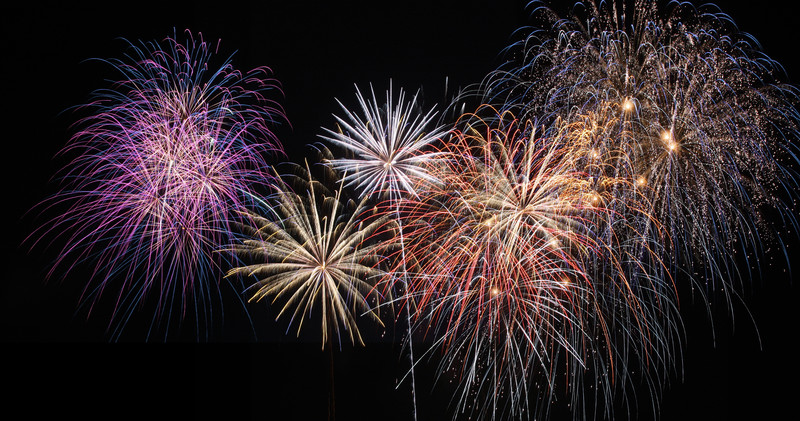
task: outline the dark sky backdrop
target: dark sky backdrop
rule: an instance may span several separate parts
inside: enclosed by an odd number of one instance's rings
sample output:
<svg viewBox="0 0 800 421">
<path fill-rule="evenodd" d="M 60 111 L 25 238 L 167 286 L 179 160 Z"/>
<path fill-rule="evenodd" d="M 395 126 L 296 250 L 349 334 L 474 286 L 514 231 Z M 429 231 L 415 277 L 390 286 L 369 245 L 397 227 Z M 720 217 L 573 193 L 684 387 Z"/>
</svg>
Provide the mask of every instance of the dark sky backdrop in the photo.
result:
<svg viewBox="0 0 800 421">
<path fill-rule="evenodd" d="M 134 322 L 123 343 L 108 344 L 102 317 L 88 320 L 76 309 L 82 280 L 72 275 L 62 283 L 45 284 L 43 273 L 54 251 L 29 252 L 20 245 L 37 220 L 22 215 L 54 188 L 47 182 L 55 170 L 53 157 L 68 139 L 74 116 L 67 108 L 86 102 L 92 90 L 103 87 L 108 68 L 84 59 L 119 57 L 125 45 L 116 38 L 155 40 L 186 29 L 202 33 L 207 40 L 222 39 L 222 52 L 235 52 L 233 64 L 243 71 L 262 64 L 271 67 L 285 92 L 283 103 L 293 128 L 279 131 L 282 141 L 295 159 L 305 155 L 305 145 L 332 124 L 332 113 L 340 111 L 334 97 L 352 104 L 355 82 L 363 88 L 371 81 L 381 92 L 389 80 L 409 90 L 423 88 L 426 106 L 445 102 L 445 77 L 452 87 L 476 82 L 497 64 L 498 54 L 508 43 L 512 32 L 525 22 L 524 1 L 414 1 L 388 6 L 379 1 L 347 5 L 261 1 L 243 2 L 118 2 L 78 5 L 56 2 L 7 2 L 0 7 L 2 66 L 2 142 L 4 193 L 3 268 L 0 285 L 0 317 L 3 361 L 0 377 L 6 390 L 0 394 L 1 411 L 16 409 L 35 414 L 93 416 L 214 414 L 230 419 L 326 420 L 330 361 L 315 343 L 277 334 L 269 310 L 249 307 L 259 336 L 255 340 L 241 309 L 226 307 L 225 325 L 212 334 L 213 344 L 142 344 L 143 328 Z M 796 347 L 790 345 L 797 333 L 795 299 L 797 295 L 788 273 L 770 269 L 743 294 L 761 332 L 761 343 L 742 308 L 738 308 L 735 330 L 724 312 L 716 316 L 716 345 L 712 344 L 712 328 L 701 306 L 684 301 L 683 310 L 687 330 L 683 381 L 676 379 L 663 397 L 663 420 L 737 419 L 742 413 L 775 420 L 785 409 L 795 413 Z M 369 343 L 365 349 L 345 348 L 333 354 L 337 420 L 411 420 L 409 388 L 393 389 L 407 366 L 398 346 L 385 339 Z M 744 30 L 753 34 L 773 58 L 779 59 L 795 82 L 800 80 L 796 15 L 799 8 L 790 1 L 717 2 Z M 447 389 L 430 392 L 430 370 L 419 370 L 419 420 L 440 420 L 445 416 Z"/>
</svg>

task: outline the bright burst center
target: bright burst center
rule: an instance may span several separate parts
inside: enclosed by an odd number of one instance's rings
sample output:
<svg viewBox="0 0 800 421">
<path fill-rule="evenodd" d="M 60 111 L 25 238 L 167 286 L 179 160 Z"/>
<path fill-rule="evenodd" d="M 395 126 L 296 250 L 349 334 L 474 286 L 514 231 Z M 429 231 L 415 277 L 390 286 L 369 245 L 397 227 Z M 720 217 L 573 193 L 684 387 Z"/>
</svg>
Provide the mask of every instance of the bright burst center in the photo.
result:
<svg viewBox="0 0 800 421">
<path fill-rule="evenodd" d="M 632 111 L 634 108 L 634 102 L 629 99 L 625 99 L 623 103 L 623 109 L 626 111 Z"/>
</svg>

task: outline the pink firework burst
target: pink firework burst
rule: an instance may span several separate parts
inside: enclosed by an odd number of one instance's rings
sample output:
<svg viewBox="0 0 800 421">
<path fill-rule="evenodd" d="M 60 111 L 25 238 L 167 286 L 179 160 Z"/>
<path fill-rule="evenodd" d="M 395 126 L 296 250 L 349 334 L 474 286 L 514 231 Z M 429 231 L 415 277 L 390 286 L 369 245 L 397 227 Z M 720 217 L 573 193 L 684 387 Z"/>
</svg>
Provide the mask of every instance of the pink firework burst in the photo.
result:
<svg viewBox="0 0 800 421">
<path fill-rule="evenodd" d="M 37 243 L 43 239 L 59 240 L 60 254 L 48 275 L 73 273 L 79 266 L 91 269 L 84 296 L 91 310 L 101 295 L 116 294 L 111 320 L 112 336 L 118 338 L 122 328 L 138 306 L 151 299 L 156 309 L 150 328 L 168 326 L 173 314 L 181 321 L 193 312 L 199 329 L 211 322 L 213 305 L 219 300 L 218 270 L 226 257 L 217 250 L 231 241 L 230 224 L 240 217 L 239 210 L 253 202 L 257 189 L 273 180 L 266 157 L 282 153 L 282 147 L 270 127 L 285 120 L 282 108 L 264 94 L 280 90 L 269 69 L 262 66 L 244 74 L 232 66 L 230 56 L 214 68 L 219 44 L 211 44 L 187 32 L 185 44 L 172 37 L 161 43 L 129 43 L 130 51 L 123 59 L 107 60 L 121 75 L 121 79 L 107 89 L 95 93 L 94 101 L 84 106 L 91 111 L 62 153 L 74 157 L 63 170 L 63 188 L 42 205 L 58 213 L 32 235 Z"/>
</svg>

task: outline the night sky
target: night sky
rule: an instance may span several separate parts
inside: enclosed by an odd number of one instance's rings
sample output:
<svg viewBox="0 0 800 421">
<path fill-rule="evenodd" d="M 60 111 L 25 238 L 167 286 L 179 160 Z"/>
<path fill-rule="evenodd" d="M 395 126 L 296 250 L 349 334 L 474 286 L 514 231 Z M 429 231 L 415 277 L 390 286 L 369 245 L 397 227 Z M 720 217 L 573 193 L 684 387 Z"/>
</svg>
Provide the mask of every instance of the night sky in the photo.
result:
<svg viewBox="0 0 800 421">
<path fill-rule="evenodd" d="M 421 91 L 425 105 L 444 104 L 454 87 L 474 84 L 499 64 L 499 52 L 508 45 L 513 31 L 526 23 L 523 1 L 409 1 L 389 7 L 378 1 L 323 5 L 264 1 L 243 2 L 140 2 L 75 5 L 58 2 L 22 2 L 0 6 L 2 57 L 4 224 L 0 315 L 3 363 L 2 412 L 20 410 L 32 415 L 97 417 L 135 415 L 159 417 L 286 420 L 327 420 L 332 354 L 322 351 L 314 335 L 285 335 L 286 322 L 274 320 L 276 312 L 265 304 L 247 305 L 248 317 L 232 289 L 225 287 L 225 313 L 207 340 L 197 343 L 191 321 L 165 344 L 160 338 L 144 343 L 148 313 L 132 321 L 119 343 L 108 343 L 102 310 L 89 319 L 78 307 L 85 274 L 78 270 L 63 280 L 45 281 L 44 274 L 56 250 L 28 249 L 22 241 L 40 221 L 26 212 L 56 189 L 49 179 L 62 162 L 53 157 L 70 137 L 75 116 L 69 108 L 86 102 L 92 90 L 106 86 L 104 78 L 115 76 L 106 65 L 86 59 L 120 57 L 126 44 L 120 40 L 159 40 L 185 29 L 202 33 L 206 40 L 221 40 L 222 55 L 233 53 L 233 65 L 244 71 L 263 64 L 271 68 L 285 91 L 281 102 L 292 125 L 276 128 L 291 161 L 314 157 L 306 145 L 317 141 L 322 127 L 334 127 L 332 114 L 341 111 L 335 99 L 353 104 L 356 84 L 363 90 L 371 83 L 382 93 L 391 78 L 395 87 Z M 684 296 L 681 305 L 686 331 L 681 378 L 672 378 L 661 407 L 662 420 L 775 419 L 796 402 L 796 318 L 797 286 L 777 255 L 741 294 L 747 306 L 737 305 L 734 321 L 722 310 L 715 314 L 713 328 L 703 305 Z M 355 348 L 346 343 L 332 355 L 336 420 L 413 420 L 409 385 L 394 388 L 408 366 L 397 340 L 401 333 L 367 328 L 367 346 Z M 770 56 L 783 64 L 792 82 L 800 83 L 796 16 L 800 7 L 791 1 L 719 3 L 744 32 L 752 33 Z M 416 371 L 419 421 L 448 419 L 448 385 L 432 389 L 433 366 Z M 638 419 L 652 419 L 646 396 Z M 798 257 L 796 247 L 790 242 L 790 258 Z"/>
</svg>

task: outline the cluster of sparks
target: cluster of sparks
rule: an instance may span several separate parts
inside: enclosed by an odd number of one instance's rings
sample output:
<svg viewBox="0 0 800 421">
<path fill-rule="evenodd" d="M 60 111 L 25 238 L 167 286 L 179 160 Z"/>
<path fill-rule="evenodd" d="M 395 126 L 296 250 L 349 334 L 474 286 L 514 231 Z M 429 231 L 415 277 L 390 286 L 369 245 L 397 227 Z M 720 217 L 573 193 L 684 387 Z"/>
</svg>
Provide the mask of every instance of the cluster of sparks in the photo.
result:
<svg viewBox="0 0 800 421">
<path fill-rule="evenodd" d="M 425 337 L 425 356 L 438 359 L 439 376 L 456 381 L 454 415 L 490 419 L 546 418 L 553 403 L 565 400 L 575 418 L 613 417 L 613 407 L 621 401 L 628 407 L 628 391 L 645 384 L 656 410 L 662 386 L 678 362 L 682 324 L 678 305 L 683 281 L 702 288 L 704 296 L 730 299 L 768 237 L 781 241 L 780 228 L 795 226 L 791 201 L 798 180 L 790 168 L 796 157 L 792 142 L 799 132 L 794 87 L 781 82 L 779 67 L 722 13 L 681 3 L 587 1 L 577 3 L 566 18 L 540 2 L 531 3 L 536 27 L 507 49 L 508 62 L 452 101 L 452 110 L 475 100 L 474 112 L 458 114 L 452 123 L 389 87 L 384 102 L 356 91 L 360 112 L 348 110 L 320 137 L 345 157 L 324 148 L 319 168 L 329 176 L 317 179 L 308 163 L 293 174 L 279 174 L 263 156 L 282 149 L 268 127 L 283 115 L 260 92 L 277 87 L 262 68 L 243 76 L 226 65 L 209 75 L 207 43 L 172 44 L 168 52 L 146 44 L 131 63 L 113 62 L 127 78 L 92 103 L 101 112 L 87 119 L 68 151 L 80 153 L 66 174 L 70 186 L 51 203 L 69 208 L 43 230 L 60 232 L 68 240 L 57 266 L 69 265 L 69 258 L 94 262 L 95 296 L 122 277 L 118 300 L 126 319 L 136 303 L 155 292 L 162 311 L 169 311 L 177 296 L 182 314 L 190 302 L 205 303 L 213 282 L 208 269 L 221 267 L 213 256 L 234 252 L 226 277 L 254 281 L 245 292 L 253 302 L 269 297 L 300 331 L 312 316 L 321 319 L 323 347 L 343 338 L 363 345 L 359 320 L 389 326 L 384 314 L 405 314 L 413 374 L 413 337 Z M 777 227 L 761 216 L 767 211 L 783 218 Z M 404 311 L 378 311 L 385 306 Z"/>
</svg>

